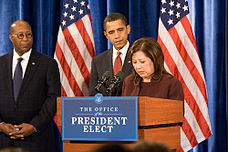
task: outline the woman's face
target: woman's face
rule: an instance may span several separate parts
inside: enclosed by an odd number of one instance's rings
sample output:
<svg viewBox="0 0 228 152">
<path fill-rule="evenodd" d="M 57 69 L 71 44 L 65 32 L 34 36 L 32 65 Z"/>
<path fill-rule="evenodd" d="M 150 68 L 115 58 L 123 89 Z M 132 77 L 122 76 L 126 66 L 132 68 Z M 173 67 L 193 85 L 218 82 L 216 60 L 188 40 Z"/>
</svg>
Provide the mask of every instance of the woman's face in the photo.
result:
<svg viewBox="0 0 228 152">
<path fill-rule="evenodd" d="M 151 80 L 151 76 L 154 72 L 154 65 L 151 59 L 145 55 L 142 51 L 137 51 L 137 52 L 133 54 L 132 59 L 132 64 L 134 68 L 137 73 L 143 80 L 143 82 L 150 82 Z"/>
</svg>

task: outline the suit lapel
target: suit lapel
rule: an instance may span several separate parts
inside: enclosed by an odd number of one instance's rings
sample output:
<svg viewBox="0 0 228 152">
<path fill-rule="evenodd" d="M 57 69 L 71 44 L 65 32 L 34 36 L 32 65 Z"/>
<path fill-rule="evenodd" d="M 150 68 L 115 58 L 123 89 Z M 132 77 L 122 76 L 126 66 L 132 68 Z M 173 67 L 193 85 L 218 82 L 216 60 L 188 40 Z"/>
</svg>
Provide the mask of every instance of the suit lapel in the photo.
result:
<svg viewBox="0 0 228 152">
<path fill-rule="evenodd" d="M 19 95 L 20 95 L 20 94 L 26 87 L 29 83 L 34 75 L 35 71 L 36 71 L 39 64 L 38 60 L 39 58 L 39 54 L 33 50 L 32 50 L 29 60 L 25 73 L 22 84 Z"/>
<path fill-rule="evenodd" d="M 131 68 L 131 64 L 129 58 L 128 53 L 127 53 L 125 58 L 123 66 L 122 71 L 126 71 L 125 74 L 124 72 L 124 76 L 126 76 L 130 74 L 129 72 L 126 72 L 129 71 L 131 72 L 132 66 Z"/>
<path fill-rule="evenodd" d="M 108 64 L 107 67 L 108 67 L 107 71 L 111 71 L 113 75 L 113 49 L 111 48 L 108 52 L 106 61 L 107 59 L 107 62 L 104 62 Z M 110 61 L 111 61 L 111 62 L 110 63 Z"/>
<path fill-rule="evenodd" d="M 13 51 L 11 51 L 7 56 L 7 63 L 6 61 L 7 65 L 6 64 L 7 68 L 6 66 L 7 70 L 7 76 L 10 76 L 7 78 L 7 82 L 9 85 L 10 89 L 8 90 L 11 90 L 10 94 L 12 95 L 10 95 L 14 101 L 13 90 L 13 86 L 12 71 L 12 65 L 13 55 Z"/>
<path fill-rule="evenodd" d="M 7 65 L 7 69 L 8 73 L 6 74 L 10 76 L 10 80 L 12 80 L 12 64 L 13 60 L 12 62 L 13 58 L 13 51 L 11 51 L 7 56 L 7 63 L 8 61 Z M 11 82 L 12 84 L 12 81 Z"/>
</svg>

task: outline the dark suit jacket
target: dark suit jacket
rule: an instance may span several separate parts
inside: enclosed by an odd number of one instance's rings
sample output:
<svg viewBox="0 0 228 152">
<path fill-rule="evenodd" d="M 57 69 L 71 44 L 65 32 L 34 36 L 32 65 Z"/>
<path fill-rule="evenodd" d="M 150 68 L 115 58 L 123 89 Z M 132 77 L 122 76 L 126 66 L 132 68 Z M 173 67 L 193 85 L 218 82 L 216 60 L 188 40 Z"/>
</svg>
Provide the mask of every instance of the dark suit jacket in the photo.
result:
<svg viewBox="0 0 228 152">
<path fill-rule="evenodd" d="M 89 94 L 92 96 L 99 92 L 94 89 L 97 84 L 98 81 L 106 71 L 110 71 L 113 75 L 113 55 L 113 50 L 112 48 L 96 56 L 92 59 L 91 66 L 90 83 L 89 90 Z M 124 78 L 130 74 L 131 74 L 132 70 L 132 67 L 129 61 L 128 52 L 126 55 L 122 69 L 123 73 L 124 73 L 123 78 L 123 80 L 121 81 L 117 90 L 113 89 L 112 96 L 119 96 L 121 95 L 121 91 L 122 85 Z M 106 89 L 103 85 L 100 89 L 101 93 L 105 96 L 107 95 L 106 90 Z"/>
<path fill-rule="evenodd" d="M 12 63 L 13 51 L 1 57 L 0 58 L 0 122 L 15 124 L 28 123 L 33 125 L 38 131 L 27 137 L 23 140 L 12 140 L 6 135 L 0 132 L 0 148 L 6 147 L 10 145 L 22 147 L 32 152 L 50 152 L 54 151 L 54 139 L 52 127 L 51 122 L 56 112 L 56 97 L 60 95 L 60 83 L 59 72 L 57 62 L 53 59 L 47 56 L 32 50 L 26 70 L 23 80 L 21 88 L 16 102 L 14 100 L 13 90 L 12 71 Z"/>
</svg>

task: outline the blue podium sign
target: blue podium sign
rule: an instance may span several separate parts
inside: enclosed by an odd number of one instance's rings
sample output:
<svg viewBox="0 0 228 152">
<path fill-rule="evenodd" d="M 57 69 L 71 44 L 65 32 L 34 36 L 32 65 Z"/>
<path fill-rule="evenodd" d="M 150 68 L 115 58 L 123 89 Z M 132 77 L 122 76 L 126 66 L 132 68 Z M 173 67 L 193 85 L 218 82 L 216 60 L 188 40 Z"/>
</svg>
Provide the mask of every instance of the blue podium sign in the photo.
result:
<svg viewBox="0 0 228 152">
<path fill-rule="evenodd" d="M 88 141 L 138 141 L 138 97 L 104 97 L 100 94 L 96 94 L 96 96 L 92 97 L 62 97 L 62 140 Z"/>
</svg>

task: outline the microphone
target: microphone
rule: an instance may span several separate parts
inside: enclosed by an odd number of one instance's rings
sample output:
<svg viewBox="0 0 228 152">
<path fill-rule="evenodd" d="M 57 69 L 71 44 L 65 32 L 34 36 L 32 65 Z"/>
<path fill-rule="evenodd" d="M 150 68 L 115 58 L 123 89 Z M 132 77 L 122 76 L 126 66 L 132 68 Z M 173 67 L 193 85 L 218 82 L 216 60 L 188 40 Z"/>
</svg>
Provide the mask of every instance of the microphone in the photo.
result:
<svg viewBox="0 0 228 152">
<path fill-rule="evenodd" d="M 106 91 L 108 93 L 109 95 L 109 93 L 112 89 L 113 88 L 118 85 L 121 80 L 123 79 L 123 74 L 125 74 L 121 71 L 119 71 L 111 80 L 111 82 L 109 86 Z"/>
<path fill-rule="evenodd" d="M 108 79 L 112 76 L 112 73 L 110 71 L 106 71 L 102 76 L 100 80 L 98 80 L 98 82 L 96 86 L 95 85 L 95 90 L 99 92 L 100 92 L 100 87 L 105 84 Z"/>
</svg>

